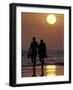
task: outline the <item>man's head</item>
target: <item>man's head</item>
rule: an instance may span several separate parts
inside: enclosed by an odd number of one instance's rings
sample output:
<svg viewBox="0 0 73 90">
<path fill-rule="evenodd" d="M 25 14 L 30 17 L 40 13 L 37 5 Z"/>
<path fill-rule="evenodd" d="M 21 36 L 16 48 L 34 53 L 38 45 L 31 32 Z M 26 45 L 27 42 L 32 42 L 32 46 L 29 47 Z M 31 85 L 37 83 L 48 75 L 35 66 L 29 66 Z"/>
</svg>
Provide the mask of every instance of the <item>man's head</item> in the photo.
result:
<svg viewBox="0 0 73 90">
<path fill-rule="evenodd" d="M 35 37 L 31 38 L 34 40 L 32 41 L 36 41 L 36 38 Z"/>
</svg>

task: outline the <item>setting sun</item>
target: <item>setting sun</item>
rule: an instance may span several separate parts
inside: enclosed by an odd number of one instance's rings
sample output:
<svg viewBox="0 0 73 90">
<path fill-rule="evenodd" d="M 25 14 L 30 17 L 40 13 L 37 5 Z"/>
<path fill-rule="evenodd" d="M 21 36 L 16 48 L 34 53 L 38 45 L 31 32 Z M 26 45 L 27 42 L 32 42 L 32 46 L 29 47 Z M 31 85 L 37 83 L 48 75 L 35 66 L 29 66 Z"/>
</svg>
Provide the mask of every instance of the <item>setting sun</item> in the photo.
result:
<svg viewBox="0 0 73 90">
<path fill-rule="evenodd" d="M 51 14 L 47 16 L 47 20 L 48 24 L 55 24 L 56 22 L 56 16 L 52 14 Z"/>
</svg>

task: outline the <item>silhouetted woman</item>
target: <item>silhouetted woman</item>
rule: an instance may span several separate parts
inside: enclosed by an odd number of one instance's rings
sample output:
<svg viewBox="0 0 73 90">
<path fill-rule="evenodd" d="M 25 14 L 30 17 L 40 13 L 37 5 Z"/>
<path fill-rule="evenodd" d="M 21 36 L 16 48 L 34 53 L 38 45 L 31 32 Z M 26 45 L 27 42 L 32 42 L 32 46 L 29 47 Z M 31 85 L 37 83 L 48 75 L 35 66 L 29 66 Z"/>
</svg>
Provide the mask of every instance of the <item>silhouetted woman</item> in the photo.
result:
<svg viewBox="0 0 73 90">
<path fill-rule="evenodd" d="M 31 76 L 36 76 L 35 69 L 36 59 L 37 55 L 38 43 L 36 42 L 36 38 L 34 37 L 31 39 L 34 41 L 31 42 L 28 54 L 28 58 L 31 57 L 31 60 L 33 64 L 33 75 Z"/>
<path fill-rule="evenodd" d="M 41 68 L 42 72 L 41 76 L 44 76 L 44 72 L 43 68 L 44 64 L 44 58 L 47 57 L 46 46 L 46 44 L 42 41 L 44 40 L 40 40 L 40 44 L 38 46 L 38 51 L 39 59 L 41 63 Z"/>
</svg>

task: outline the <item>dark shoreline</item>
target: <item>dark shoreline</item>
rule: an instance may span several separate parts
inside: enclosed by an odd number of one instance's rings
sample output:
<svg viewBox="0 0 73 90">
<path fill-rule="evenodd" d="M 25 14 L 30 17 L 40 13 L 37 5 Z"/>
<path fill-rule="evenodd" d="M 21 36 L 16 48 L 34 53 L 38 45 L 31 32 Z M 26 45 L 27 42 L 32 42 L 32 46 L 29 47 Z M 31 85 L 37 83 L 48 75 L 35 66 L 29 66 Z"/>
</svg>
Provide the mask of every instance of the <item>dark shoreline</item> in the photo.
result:
<svg viewBox="0 0 73 90">
<path fill-rule="evenodd" d="M 59 65 L 63 66 L 65 64 L 63 63 L 57 63 L 55 64 L 43 64 L 46 65 Z M 22 67 L 31 67 L 33 65 L 22 65 Z M 36 66 L 40 66 L 42 64 L 36 64 Z"/>
</svg>

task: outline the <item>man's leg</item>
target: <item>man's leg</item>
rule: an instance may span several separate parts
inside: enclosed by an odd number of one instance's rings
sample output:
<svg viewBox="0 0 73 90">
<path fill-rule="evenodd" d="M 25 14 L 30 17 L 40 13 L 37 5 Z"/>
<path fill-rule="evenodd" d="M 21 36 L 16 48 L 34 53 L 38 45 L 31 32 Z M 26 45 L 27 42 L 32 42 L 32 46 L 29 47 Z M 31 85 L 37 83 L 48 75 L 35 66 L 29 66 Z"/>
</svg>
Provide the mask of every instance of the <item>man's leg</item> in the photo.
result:
<svg viewBox="0 0 73 90">
<path fill-rule="evenodd" d="M 36 62 L 36 58 L 34 58 L 33 61 L 33 66 L 34 76 L 36 76 L 35 69 Z"/>
<path fill-rule="evenodd" d="M 34 76 L 34 64 L 33 57 L 31 57 L 31 59 L 33 66 L 33 75 L 31 76 Z"/>
</svg>

